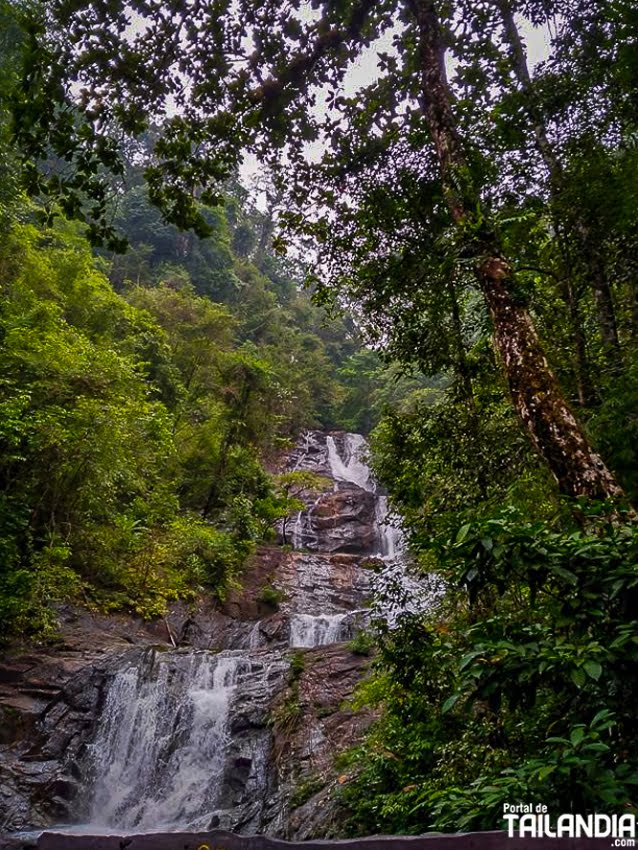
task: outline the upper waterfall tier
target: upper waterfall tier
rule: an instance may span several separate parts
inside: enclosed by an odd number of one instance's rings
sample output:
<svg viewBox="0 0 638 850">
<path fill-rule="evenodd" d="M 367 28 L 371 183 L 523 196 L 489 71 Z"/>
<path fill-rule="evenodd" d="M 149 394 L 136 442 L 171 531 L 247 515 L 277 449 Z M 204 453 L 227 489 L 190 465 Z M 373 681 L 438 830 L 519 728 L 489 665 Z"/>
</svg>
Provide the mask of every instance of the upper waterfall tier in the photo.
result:
<svg viewBox="0 0 638 850">
<path fill-rule="evenodd" d="M 376 482 L 367 461 L 368 445 L 363 435 L 343 432 L 326 433 L 313 431 L 305 434 L 289 458 L 288 469 L 312 471 L 333 481 L 333 489 L 315 498 L 309 496 L 304 500 L 307 507 L 293 520 L 291 541 L 295 549 L 329 552 L 349 552 L 362 555 L 371 555 L 392 559 L 400 556 L 403 547 L 401 531 L 388 520 L 388 507 L 387 498 Z"/>
</svg>

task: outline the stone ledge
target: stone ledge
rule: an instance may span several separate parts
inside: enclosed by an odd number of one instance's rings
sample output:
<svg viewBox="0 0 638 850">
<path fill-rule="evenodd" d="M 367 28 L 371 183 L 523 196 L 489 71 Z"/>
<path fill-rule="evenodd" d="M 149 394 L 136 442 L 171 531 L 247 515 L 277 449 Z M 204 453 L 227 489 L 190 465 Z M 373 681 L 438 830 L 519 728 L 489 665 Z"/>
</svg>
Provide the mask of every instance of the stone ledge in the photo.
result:
<svg viewBox="0 0 638 850">
<path fill-rule="evenodd" d="M 105 835 L 97 836 L 48 832 L 41 834 L 36 843 L 21 843 L 16 839 L 8 838 L 5 844 L 0 838 L 0 850 L 119 850 L 331 850 L 422 850 L 513 850 L 602 850 L 611 846 L 612 840 L 608 838 L 591 839 L 511 838 L 501 831 L 459 834 L 431 834 L 419 836 L 374 836 L 365 838 L 333 841 L 323 840 L 312 840 L 301 842 L 289 842 L 262 836 L 243 836 L 225 832 L 177 833 L 158 833 L 131 835 Z"/>
</svg>

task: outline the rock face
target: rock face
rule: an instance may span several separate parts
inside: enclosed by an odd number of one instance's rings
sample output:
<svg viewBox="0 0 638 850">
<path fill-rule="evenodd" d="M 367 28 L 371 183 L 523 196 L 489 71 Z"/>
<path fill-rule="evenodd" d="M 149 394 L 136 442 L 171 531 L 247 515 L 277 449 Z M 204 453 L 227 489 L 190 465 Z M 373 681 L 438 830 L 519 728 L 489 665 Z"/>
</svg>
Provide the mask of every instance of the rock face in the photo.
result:
<svg viewBox="0 0 638 850">
<path fill-rule="evenodd" d="M 0 665 L 0 832 L 78 822 L 90 830 L 217 829 L 303 839 L 334 832 L 331 788 L 334 783 L 333 758 L 359 738 L 372 718 L 344 707 L 369 662 L 346 644 L 366 624 L 373 574 L 365 565 L 372 556 L 389 556 L 398 544 L 395 530 L 384 524 L 385 504 L 364 461 L 365 441 L 356 434 L 310 432 L 288 458 L 287 469 L 312 470 L 330 479 L 333 487 L 319 497 L 308 495 L 305 510 L 293 519 L 293 551 L 277 546 L 263 547 L 247 566 L 242 589 L 220 607 L 203 600 L 196 606 L 175 605 L 165 619 L 149 625 L 130 617 L 97 615 L 67 606 L 60 608 L 60 642 L 48 650 L 13 651 Z"/>
<path fill-rule="evenodd" d="M 333 480 L 333 491 L 321 495 L 314 502 L 311 497 L 306 500 L 306 509 L 298 515 L 292 529 L 292 540 L 294 548 L 328 553 L 345 552 L 361 555 L 382 555 L 391 554 L 389 550 L 397 547 L 398 535 L 397 530 L 384 522 L 388 504 L 374 481 L 366 461 L 367 444 L 362 436 L 358 434 L 309 432 L 290 457 L 288 467 L 290 471 L 302 470 L 311 471 Z"/>
<path fill-rule="evenodd" d="M 0 829 L 13 829 L 51 824 L 66 819 L 72 803 L 83 791 L 83 779 L 79 766 L 81 753 L 94 728 L 109 675 L 133 653 L 158 641 L 152 629 L 146 629 L 139 621 L 121 616 L 104 617 L 64 605 L 59 611 L 61 639 L 56 646 L 41 651 L 13 652 L 0 664 L 0 725 L 2 729 L 2 743 L 0 747 Z"/>
</svg>

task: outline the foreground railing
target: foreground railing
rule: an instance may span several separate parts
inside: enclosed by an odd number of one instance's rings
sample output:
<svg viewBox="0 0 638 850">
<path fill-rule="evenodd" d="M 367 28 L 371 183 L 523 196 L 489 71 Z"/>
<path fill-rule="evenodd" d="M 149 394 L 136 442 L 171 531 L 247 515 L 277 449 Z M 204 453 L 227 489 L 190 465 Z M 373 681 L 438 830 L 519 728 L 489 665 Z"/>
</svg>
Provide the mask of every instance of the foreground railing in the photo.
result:
<svg viewBox="0 0 638 850">
<path fill-rule="evenodd" d="M 0 848 L 50 850 L 553 850 L 599 850 L 620 847 L 632 847 L 636 845 L 632 839 L 596 838 L 509 838 L 506 833 L 497 831 L 459 834 L 412 836 L 380 836 L 339 841 L 315 840 L 300 842 L 287 842 L 263 836 L 244 836 L 224 832 L 180 833 L 157 833 L 133 835 L 90 835 L 47 832 L 32 840 L 13 838 L 3 844 L 0 838 Z"/>
</svg>

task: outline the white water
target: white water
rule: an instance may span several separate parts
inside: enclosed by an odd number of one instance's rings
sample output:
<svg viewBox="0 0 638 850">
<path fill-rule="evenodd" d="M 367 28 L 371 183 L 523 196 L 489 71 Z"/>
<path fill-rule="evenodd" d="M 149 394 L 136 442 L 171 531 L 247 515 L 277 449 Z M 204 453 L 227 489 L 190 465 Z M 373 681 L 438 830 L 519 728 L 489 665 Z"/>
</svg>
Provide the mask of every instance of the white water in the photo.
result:
<svg viewBox="0 0 638 850">
<path fill-rule="evenodd" d="M 202 812 L 214 809 L 218 800 L 228 736 L 229 708 L 238 679 L 246 667 L 246 659 L 232 654 L 213 655 L 207 652 L 190 652 L 181 654 L 150 654 L 144 664 L 129 667 L 117 673 L 109 689 L 97 736 L 91 748 L 96 777 L 89 819 L 94 826 L 125 828 L 138 827 L 146 829 L 179 824 L 182 828 L 195 822 Z"/>
<path fill-rule="evenodd" d="M 357 434 L 347 433 L 344 438 L 344 458 L 340 454 L 335 439 L 329 434 L 326 439 L 330 471 L 336 481 L 350 482 L 375 495 L 375 515 L 379 536 L 380 551 L 378 553 L 381 558 L 393 561 L 402 556 L 405 549 L 403 534 L 399 528 L 388 522 L 388 497 L 380 492 L 371 470 L 364 459 L 368 446 L 364 436 Z"/>
<path fill-rule="evenodd" d="M 249 634 L 248 639 L 248 649 L 256 649 L 262 646 L 264 642 L 262 637 L 261 630 L 261 621 L 257 621 L 252 628 Z"/>
<path fill-rule="evenodd" d="M 393 561 L 401 558 L 405 551 L 405 543 L 402 531 L 400 528 L 388 522 L 388 501 L 387 496 L 378 493 L 375 508 L 375 513 L 377 525 L 379 532 L 381 550 L 380 555 L 384 560 Z"/>
<path fill-rule="evenodd" d="M 349 619 L 350 611 L 341 614 L 327 615 L 318 615 L 294 614 L 290 621 L 290 647 L 295 648 L 309 648 L 328 645 L 348 639 L 350 635 Z"/>
<path fill-rule="evenodd" d="M 245 650 L 218 653 L 190 650 L 147 654 L 141 664 L 119 670 L 108 687 L 97 734 L 89 752 L 93 775 L 88 831 L 115 831 L 175 829 L 207 829 L 214 814 L 224 815 L 234 804 L 228 796 L 226 769 L 240 755 L 251 771 L 244 790 L 245 799 L 265 800 L 269 736 L 248 735 L 238 751 L 237 736 L 231 741 L 231 717 L 241 712 L 248 693 L 248 680 L 268 703 L 270 673 L 263 666 L 255 679 L 259 648 L 269 642 L 256 621 L 242 639 Z M 350 597 L 332 593 L 331 573 L 326 571 L 330 556 L 298 554 L 300 574 L 295 605 L 288 609 L 290 620 L 289 647 L 306 649 L 346 641 L 369 621 L 368 611 L 338 609 L 352 599 L 352 609 L 358 608 L 367 593 L 358 587 Z M 324 449 L 320 442 L 307 462 L 325 471 L 327 461 L 337 489 L 341 481 L 374 494 L 379 553 L 388 567 L 374 578 L 383 594 L 399 581 L 410 601 L 416 599 L 416 591 L 401 581 L 403 542 L 401 531 L 387 521 L 388 503 L 363 459 L 368 446 L 361 435 L 347 434 L 342 437 L 327 436 Z M 312 523 L 312 513 L 322 498 L 298 515 L 290 531 L 294 548 L 317 544 L 318 537 Z M 317 587 L 322 586 L 324 603 L 317 609 Z M 286 668 L 285 655 L 279 653 L 277 663 Z M 412 602 L 399 603 L 400 612 L 408 610 Z M 394 621 L 394 612 L 388 611 L 388 622 Z M 295 466 L 304 465 L 304 453 Z M 304 613 L 323 609 L 325 613 Z"/>
<path fill-rule="evenodd" d="M 290 541 L 294 550 L 302 549 L 310 543 L 316 543 L 316 535 L 312 526 L 312 516 L 313 512 L 319 504 L 321 500 L 321 495 L 308 509 L 298 512 L 291 532 Z"/>
<path fill-rule="evenodd" d="M 335 480 L 351 482 L 375 495 L 375 517 L 379 541 L 379 550 L 377 554 L 385 563 L 385 567 L 374 576 L 373 587 L 376 600 L 373 606 L 373 616 L 385 620 L 393 629 L 402 615 L 422 613 L 432 607 L 443 594 L 444 586 L 441 580 L 434 575 L 427 577 L 411 575 L 406 560 L 406 546 L 402 528 L 388 520 L 389 511 L 388 498 L 379 489 L 370 469 L 362 459 L 365 455 L 368 447 L 364 436 L 355 434 L 346 434 L 344 438 L 344 458 L 340 455 L 335 439 L 329 435 L 326 440 L 330 470 Z"/>
<path fill-rule="evenodd" d="M 370 492 L 376 492 L 376 485 L 372 477 L 370 467 L 363 461 L 362 456 L 367 447 L 366 440 L 361 434 L 345 434 L 345 459 L 340 456 L 334 437 L 328 435 L 326 439 L 328 458 L 331 474 L 336 481 L 345 481 L 350 482 Z"/>
</svg>

